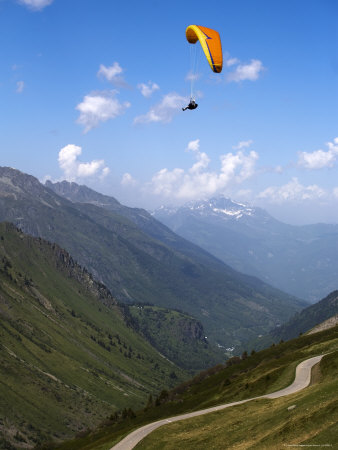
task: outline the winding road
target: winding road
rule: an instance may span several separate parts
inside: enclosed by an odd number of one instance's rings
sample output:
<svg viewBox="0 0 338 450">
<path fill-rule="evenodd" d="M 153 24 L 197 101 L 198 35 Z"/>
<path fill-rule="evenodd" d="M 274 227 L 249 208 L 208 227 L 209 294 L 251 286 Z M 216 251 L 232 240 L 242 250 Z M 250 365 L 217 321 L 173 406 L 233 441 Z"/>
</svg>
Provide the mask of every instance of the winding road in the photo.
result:
<svg viewBox="0 0 338 450">
<path fill-rule="evenodd" d="M 324 355 L 313 357 L 302 362 L 296 367 L 296 373 L 294 382 L 286 388 L 272 393 L 261 396 L 230 403 L 209 408 L 165 419 L 162 419 L 144 426 L 134 431 L 128 435 L 121 441 L 109 450 L 130 450 L 134 448 L 136 444 L 153 431 L 163 425 L 174 422 L 214 412 L 233 406 L 248 402 L 252 400 L 264 398 L 273 399 L 295 393 L 305 388 L 310 384 L 311 378 L 311 368 L 320 361 Z"/>
</svg>

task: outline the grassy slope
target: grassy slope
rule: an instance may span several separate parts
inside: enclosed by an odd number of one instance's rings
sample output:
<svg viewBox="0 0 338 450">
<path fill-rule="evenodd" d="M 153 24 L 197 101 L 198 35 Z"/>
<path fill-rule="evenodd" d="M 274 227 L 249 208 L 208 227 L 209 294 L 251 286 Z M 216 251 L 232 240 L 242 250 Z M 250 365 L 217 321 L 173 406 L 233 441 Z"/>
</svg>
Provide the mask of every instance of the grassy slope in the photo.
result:
<svg viewBox="0 0 338 450">
<path fill-rule="evenodd" d="M 338 354 L 337 350 L 325 357 L 315 373 L 317 383 L 302 392 L 271 401 L 264 399 L 237 406 L 221 412 L 214 413 L 162 427 L 143 440 L 136 448 L 141 449 L 176 449 L 178 445 L 187 449 L 221 449 L 225 448 L 244 449 L 283 449 L 286 445 L 307 444 L 326 444 L 337 445 L 338 427 L 338 400 L 337 396 L 338 386 Z M 297 407 L 288 410 L 293 404 Z"/>
<path fill-rule="evenodd" d="M 156 431 L 147 437 L 138 447 L 147 449 L 191 447 L 204 449 L 215 448 L 225 448 L 226 442 L 232 436 L 234 448 L 248 448 L 250 441 L 254 448 L 280 448 L 272 446 L 277 435 L 281 443 L 289 439 L 308 439 L 310 431 L 322 430 L 316 439 L 327 438 L 335 431 L 333 421 L 337 421 L 336 394 L 338 386 L 337 371 L 338 327 L 314 335 L 304 336 L 254 354 L 239 362 L 228 367 L 221 366 L 205 372 L 171 391 L 167 401 L 146 411 L 140 411 L 135 419 L 129 420 L 106 427 L 80 440 L 64 445 L 61 449 L 106 450 L 119 441 L 133 429 L 159 419 L 216 405 L 253 397 L 278 390 L 289 385 L 293 381 L 295 368 L 299 362 L 312 356 L 328 352 L 335 352 L 323 359 L 320 366 L 321 372 L 312 388 L 282 399 L 257 401 L 221 412 L 174 424 Z M 304 421 L 308 424 L 306 433 L 299 433 Z M 298 407 L 288 412 L 287 407 L 296 403 Z M 165 438 L 169 432 L 170 439 Z M 258 426 L 261 421 L 263 425 Z"/>
<path fill-rule="evenodd" d="M 304 391 L 284 398 L 273 400 L 258 400 L 231 408 L 225 411 L 206 415 L 201 417 L 173 424 L 162 428 L 152 434 L 135 448 L 139 449 L 177 449 L 177 445 L 186 449 L 222 449 L 226 448 L 241 449 L 282 449 L 289 445 L 305 445 L 311 446 L 320 444 L 335 447 L 338 443 L 338 400 L 337 396 L 338 384 L 338 351 L 325 357 L 316 372 L 317 383 Z"/>
<path fill-rule="evenodd" d="M 114 411 L 127 407 L 138 408 L 145 404 L 148 395 L 173 383 L 173 370 L 180 379 L 185 373 L 163 357 L 137 333 L 127 326 L 123 317 L 123 312 L 113 299 L 105 296 L 103 287 L 95 284 L 89 275 L 73 263 L 68 254 L 57 247 L 41 240 L 25 236 L 9 224 L 0 224 L 0 434 L 8 441 L 15 442 L 19 449 L 21 436 L 29 445 L 50 438 L 65 439 L 86 428 L 95 426 Z"/>
</svg>

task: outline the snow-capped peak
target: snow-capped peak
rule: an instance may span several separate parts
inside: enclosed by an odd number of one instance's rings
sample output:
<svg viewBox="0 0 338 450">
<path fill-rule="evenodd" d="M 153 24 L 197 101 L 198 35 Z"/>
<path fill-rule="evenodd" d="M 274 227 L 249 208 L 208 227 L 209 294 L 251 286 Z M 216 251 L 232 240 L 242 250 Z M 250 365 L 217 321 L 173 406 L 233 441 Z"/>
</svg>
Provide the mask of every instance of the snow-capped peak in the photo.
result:
<svg viewBox="0 0 338 450">
<path fill-rule="evenodd" d="M 228 198 L 222 196 L 209 199 L 186 203 L 183 207 L 172 207 L 162 206 L 156 210 L 153 214 L 159 216 L 163 215 L 172 216 L 180 212 L 182 213 L 187 212 L 201 216 L 217 216 L 226 220 L 229 219 L 234 219 L 238 220 L 244 216 L 251 216 L 255 214 L 255 209 L 247 204 L 236 202 Z"/>
</svg>

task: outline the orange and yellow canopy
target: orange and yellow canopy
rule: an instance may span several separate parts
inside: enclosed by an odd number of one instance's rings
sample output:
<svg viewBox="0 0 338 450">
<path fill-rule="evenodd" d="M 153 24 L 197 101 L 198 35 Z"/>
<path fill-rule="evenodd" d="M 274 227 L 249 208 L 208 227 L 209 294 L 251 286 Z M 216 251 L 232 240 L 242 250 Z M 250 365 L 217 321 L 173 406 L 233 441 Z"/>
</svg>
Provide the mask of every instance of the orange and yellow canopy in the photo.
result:
<svg viewBox="0 0 338 450">
<path fill-rule="evenodd" d="M 206 57 L 213 72 L 219 73 L 222 71 L 223 61 L 221 42 L 219 33 L 215 30 L 211 29 L 201 26 L 193 25 L 189 25 L 186 30 L 186 37 L 189 43 L 195 44 L 199 40 Z"/>
</svg>

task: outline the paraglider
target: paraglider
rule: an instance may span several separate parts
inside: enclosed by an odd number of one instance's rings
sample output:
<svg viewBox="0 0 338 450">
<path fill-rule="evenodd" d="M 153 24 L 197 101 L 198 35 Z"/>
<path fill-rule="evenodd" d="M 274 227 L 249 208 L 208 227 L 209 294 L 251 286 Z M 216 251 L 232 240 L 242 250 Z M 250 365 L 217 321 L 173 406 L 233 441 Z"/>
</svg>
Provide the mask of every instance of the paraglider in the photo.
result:
<svg viewBox="0 0 338 450">
<path fill-rule="evenodd" d="M 222 71 L 223 63 L 223 59 L 220 35 L 217 31 L 212 29 L 201 26 L 195 25 L 189 25 L 186 30 L 186 37 L 187 41 L 191 44 L 195 44 L 199 41 L 211 69 L 215 73 L 219 73 Z M 196 73 L 191 73 L 191 91 L 190 102 L 188 106 L 181 109 L 184 111 L 187 109 L 196 109 L 198 105 L 195 103 L 193 91 L 193 82 L 196 77 Z M 192 70 L 196 70 L 194 67 Z"/>
<path fill-rule="evenodd" d="M 186 30 L 186 38 L 189 43 L 194 44 L 199 40 L 205 55 L 209 63 L 211 70 L 216 73 L 220 73 L 222 70 L 223 62 L 221 42 L 219 33 L 215 30 L 201 26 L 193 25 L 189 25 Z"/>
<path fill-rule="evenodd" d="M 198 105 L 191 97 L 189 104 L 185 107 L 181 109 L 184 111 L 187 109 L 188 109 L 192 110 L 197 108 L 198 106 Z"/>
</svg>

